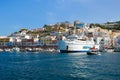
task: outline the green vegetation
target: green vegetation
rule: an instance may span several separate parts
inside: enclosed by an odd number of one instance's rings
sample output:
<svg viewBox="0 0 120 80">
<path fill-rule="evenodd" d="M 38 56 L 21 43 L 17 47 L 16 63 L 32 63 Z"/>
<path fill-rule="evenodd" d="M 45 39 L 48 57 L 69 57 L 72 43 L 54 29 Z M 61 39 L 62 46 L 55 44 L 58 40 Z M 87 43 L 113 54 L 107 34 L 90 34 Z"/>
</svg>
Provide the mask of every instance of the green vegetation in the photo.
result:
<svg viewBox="0 0 120 80">
<path fill-rule="evenodd" d="M 63 21 L 60 25 L 60 27 L 66 28 L 66 26 L 64 22 Z"/>
<path fill-rule="evenodd" d="M 94 23 L 90 24 L 90 28 L 95 27 L 99 27 L 103 29 L 107 29 L 104 25 L 98 24 L 92 24 Z"/>
<path fill-rule="evenodd" d="M 23 28 L 22 30 L 21 28 L 19 32 L 21 33 L 23 31 L 28 31 L 28 29 Z"/>
<path fill-rule="evenodd" d="M 65 32 L 65 30 L 69 25 L 70 24 L 67 20 L 66 22 L 57 23 L 53 25 L 48 25 L 46 24 L 43 26 L 44 30 L 39 30 L 37 31 L 25 29 L 26 28 L 21 29 L 17 32 L 15 32 L 9 35 L 10 36 L 14 36 L 16 34 L 20 33 L 24 31 L 28 34 L 37 34 L 41 37 L 47 36 L 50 35 L 50 32 L 55 31 Z M 101 24 L 95 23 L 97 24 L 92 23 L 90 24 L 90 28 L 95 27 L 99 27 L 103 29 L 114 30 L 120 30 L 120 21 L 116 21 L 118 22 L 106 22 L 105 24 Z"/>
<path fill-rule="evenodd" d="M 99 27 L 103 29 L 114 30 L 120 30 L 120 21 L 116 21 L 118 22 L 108 22 L 104 24 L 92 24 L 94 23 L 90 24 L 90 28 L 93 27 Z M 112 25 L 112 27 L 108 26 L 111 25 Z M 106 27 L 106 25 L 107 25 L 107 26 Z"/>
<path fill-rule="evenodd" d="M 48 25 L 44 25 L 43 27 L 45 28 L 45 32 L 51 32 L 52 31 L 52 27 L 54 26 Z"/>
</svg>

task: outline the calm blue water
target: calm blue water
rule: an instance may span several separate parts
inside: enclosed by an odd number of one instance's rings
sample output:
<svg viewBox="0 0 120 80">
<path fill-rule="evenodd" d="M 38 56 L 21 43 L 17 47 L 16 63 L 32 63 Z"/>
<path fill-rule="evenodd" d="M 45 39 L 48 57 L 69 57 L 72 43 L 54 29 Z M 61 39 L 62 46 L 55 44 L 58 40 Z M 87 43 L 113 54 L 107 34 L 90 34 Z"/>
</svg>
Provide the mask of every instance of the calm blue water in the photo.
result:
<svg viewBox="0 0 120 80">
<path fill-rule="evenodd" d="M 0 80 L 120 80 L 120 53 L 111 53 L 98 55 L 94 55 L 90 56 L 90 55 L 74 53 L 66 54 L 60 54 L 54 53 L 56 54 L 40 53 L 13 53 L 4 52 L 0 53 Z"/>
</svg>

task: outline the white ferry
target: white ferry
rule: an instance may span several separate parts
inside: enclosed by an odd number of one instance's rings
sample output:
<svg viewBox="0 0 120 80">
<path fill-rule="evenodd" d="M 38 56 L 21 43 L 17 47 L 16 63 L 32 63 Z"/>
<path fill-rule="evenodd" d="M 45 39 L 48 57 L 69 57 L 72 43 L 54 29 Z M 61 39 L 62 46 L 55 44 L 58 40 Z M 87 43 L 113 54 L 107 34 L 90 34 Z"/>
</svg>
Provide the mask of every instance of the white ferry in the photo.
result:
<svg viewBox="0 0 120 80">
<path fill-rule="evenodd" d="M 76 34 L 75 30 L 76 32 L 76 26 L 74 27 L 75 29 L 74 30 L 74 34 L 71 35 L 63 39 L 63 38 L 60 40 L 58 40 L 58 45 L 61 53 L 76 52 L 89 52 L 90 50 L 90 48 L 94 47 L 99 48 L 99 45 L 95 45 L 95 43 L 93 39 L 94 38 L 87 39 L 85 38 L 84 31 L 84 27 L 83 26 L 85 25 L 83 24 L 82 23 L 82 27 L 83 31 L 82 29 L 82 34 L 80 35 L 76 35 L 75 32 Z M 80 23 L 79 25 L 81 25 Z"/>
<path fill-rule="evenodd" d="M 62 40 L 59 40 L 58 42 L 59 48 L 61 53 L 72 52 L 89 52 L 90 51 L 90 47 L 91 49 L 94 45 L 95 47 L 95 44 L 93 40 L 94 39 L 88 40 L 87 40 L 80 38 L 76 35 L 72 35 L 66 39 Z"/>
</svg>

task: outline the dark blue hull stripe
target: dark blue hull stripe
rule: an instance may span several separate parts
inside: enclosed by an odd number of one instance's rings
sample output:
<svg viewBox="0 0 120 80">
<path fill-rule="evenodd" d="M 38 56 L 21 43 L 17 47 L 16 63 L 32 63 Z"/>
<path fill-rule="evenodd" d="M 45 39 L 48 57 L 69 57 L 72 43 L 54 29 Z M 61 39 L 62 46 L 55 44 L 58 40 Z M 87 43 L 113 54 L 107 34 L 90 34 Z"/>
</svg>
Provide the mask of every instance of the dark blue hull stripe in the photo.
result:
<svg viewBox="0 0 120 80">
<path fill-rule="evenodd" d="M 88 51 L 70 51 L 64 50 L 60 50 L 61 53 L 68 53 L 79 52 L 90 52 Z"/>
</svg>

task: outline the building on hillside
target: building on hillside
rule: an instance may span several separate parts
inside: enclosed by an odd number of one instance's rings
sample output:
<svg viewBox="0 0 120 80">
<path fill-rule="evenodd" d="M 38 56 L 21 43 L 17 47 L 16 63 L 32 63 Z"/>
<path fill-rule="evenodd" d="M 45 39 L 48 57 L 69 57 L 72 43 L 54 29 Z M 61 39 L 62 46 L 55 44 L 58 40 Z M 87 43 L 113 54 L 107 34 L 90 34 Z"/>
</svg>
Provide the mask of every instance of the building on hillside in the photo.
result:
<svg viewBox="0 0 120 80">
<path fill-rule="evenodd" d="M 41 37 L 40 41 L 41 45 L 47 45 L 51 44 L 51 40 L 50 36 L 45 36 L 47 37 Z"/>
<path fill-rule="evenodd" d="M 21 41 L 22 45 L 23 46 L 34 46 L 34 40 L 32 39 L 22 39 L 22 43 Z"/>
<path fill-rule="evenodd" d="M 53 35 L 50 36 L 42 37 L 41 37 L 40 41 L 41 45 L 57 45 L 57 37 Z"/>
<path fill-rule="evenodd" d="M 88 31 L 93 33 L 94 35 L 94 39 L 98 40 L 97 41 L 97 44 L 99 44 L 102 39 L 104 42 L 104 47 L 107 48 L 112 46 L 113 45 L 112 40 L 110 33 L 110 31 L 106 29 L 102 29 L 99 27 L 91 27 L 93 28 L 89 28 Z"/>
<path fill-rule="evenodd" d="M 105 24 L 103 25 L 107 28 L 113 28 L 115 24 L 111 23 L 109 24 Z"/>
<path fill-rule="evenodd" d="M 113 46 L 115 47 L 119 46 L 119 43 L 120 33 L 119 29 L 117 32 L 117 30 L 112 33 L 113 34 L 112 38 L 113 36 Z"/>
<path fill-rule="evenodd" d="M 37 32 L 44 31 L 46 29 L 42 28 L 35 28 L 37 29 L 33 29 L 30 31 Z"/>
<path fill-rule="evenodd" d="M 117 52 L 120 52 L 120 32 L 114 40 L 115 44 L 115 46 L 114 44 L 115 50 L 113 51 Z"/>
<path fill-rule="evenodd" d="M 118 25 L 118 23 L 116 22 L 108 22 L 104 24 L 101 25 L 103 25 L 107 28 L 112 28 L 116 25 Z"/>
<path fill-rule="evenodd" d="M 117 44 L 120 48 L 120 34 L 117 38 Z"/>
</svg>

